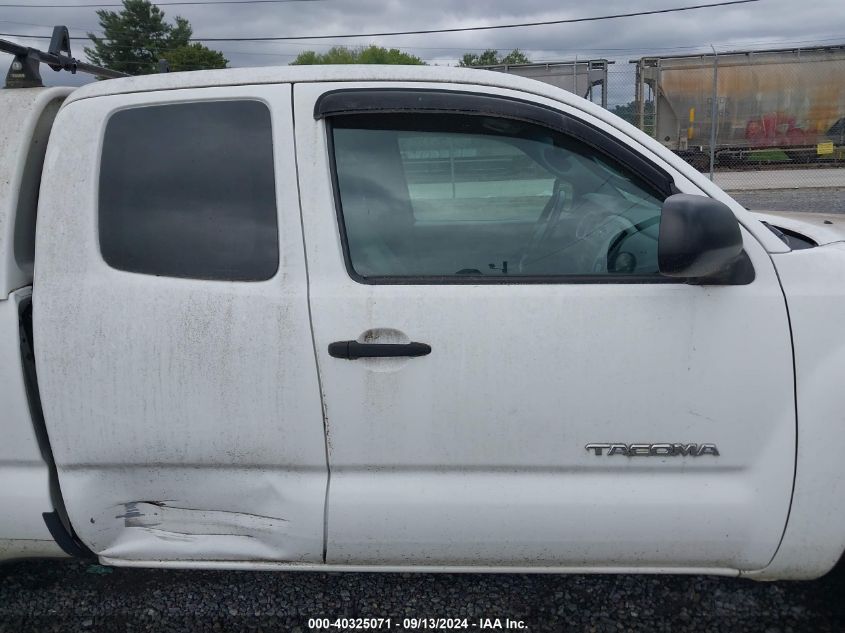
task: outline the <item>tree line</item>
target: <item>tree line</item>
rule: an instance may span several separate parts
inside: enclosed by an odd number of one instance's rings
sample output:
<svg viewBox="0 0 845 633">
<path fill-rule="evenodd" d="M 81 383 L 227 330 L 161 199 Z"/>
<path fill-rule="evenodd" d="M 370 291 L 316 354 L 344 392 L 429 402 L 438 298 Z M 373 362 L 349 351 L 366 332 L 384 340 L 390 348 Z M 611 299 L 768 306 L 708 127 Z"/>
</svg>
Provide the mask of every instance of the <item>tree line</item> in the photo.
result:
<svg viewBox="0 0 845 633">
<path fill-rule="evenodd" d="M 177 16 L 172 24 L 165 20 L 165 12 L 148 0 L 124 0 L 121 11 L 98 10 L 97 14 L 103 35 L 86 34 L 93 44 L 84 50 L 91 63 L 133 75 L 158 73 L 160 60 L 166 60 L 171 71 L 184 71 L 227 68 L 229 62 L 222 52 L 211 49 L 200 43 L 189 41 L 193 33 L 189 20 Z M 303 51 L 292 61 L 291 65 L 337 64 L 385 64 L 426 65 L 425 61 L 416 56 L 398 49 L 372 45 L 364 47 L 334 46 L 325 52 Z M 459 61 L 459 66 L 467 67 L 530 63 L 529 59 L 519 48 L 503 55 L 493 48 L 479 53 L 465 53 Z"/>
</svg>

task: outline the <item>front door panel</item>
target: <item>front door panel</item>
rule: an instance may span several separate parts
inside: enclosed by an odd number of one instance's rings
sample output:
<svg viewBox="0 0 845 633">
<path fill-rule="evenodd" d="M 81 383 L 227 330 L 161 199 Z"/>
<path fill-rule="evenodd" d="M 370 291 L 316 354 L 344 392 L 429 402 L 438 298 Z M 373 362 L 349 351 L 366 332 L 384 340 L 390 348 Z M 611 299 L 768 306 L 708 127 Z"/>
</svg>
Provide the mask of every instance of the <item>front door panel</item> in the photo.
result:
<svg viewBox="0 0 845 633">
<path fill-rule="evenodd" d="M 34 308 L 37 367 L 46 422 L 71 523 L 85 544 L 106 560 L 227 560 L 322 561 L 326 462 L 319 390 L 307 311 L 306 282 L 293 157 L 289 86 L 242 87 L 102 97 L 73 103 L 60 112 L 47 160 L 48 166 L 74 164 L 60 179 L 45 179 L 40 202 Z"/>
<path fill-rule="evenodd" d="M 328 563 L 449 564 L 760 568 L 773 557 L 784 527 L 790 496 L 795 435 L 790 342 L 783 297 L 768 256 L 747 232 L 744 245 L 757 273 L 754 282 L 746 286 L 706 287 L 672 283 L 520 283 L 468 283 L 459 279 L 389 280 L 385 276 L 402 266 L 403 249 L 413 249 L 440 218 L 418 213 L 420 198 L 436 209 L 462 209 L 454 200 L 486 198 L 482 211 L 502 219 L 499 192 L 505 186 L 512 197 L 553 196 L 555 188 L 525 170 L 518 187 L 503 176 L 479 176 L 476 172 L 529 144 L 510 143 L 508 152 L 474 151 L 458 137 L 451 158 L 460 163 L 451 171 L 446 146 L 400 137 L 401 166 L 355 167 L 376 153 L 384 138 L 366 143 L 363 133 L 346 158 L 352 171 L 339 175 L 340 187 L 349 187 L 343 211 L 373 221 L 367 231 L 346 230 L 360 257 L 350 262 L 374 276 L 353 281 L 339 233 L 335 202 L 325 188 L 308 185 L 327 179 L 332 169 L 325 121 L 313 119 L 318 95 L 343 85 L 296 85 L 295 114 L 313 323 L 325 402 L 331 479 L 328 509 Z M 414 358 L 335 358 L 328 354 L 329 343 L 346 340 L 372 343 L 421 342 L 431 346 L 431 354 Z M 659 444 L 715 444 L 719 454 L 631 456 L 586 450 L 590 443 Z M 439 243 L 430 240 L 414 265 L 435 273 L 446 259 L 432 259 Z M 503 273 L 501 262 L 491 258 L 459 267 L 486 274 Z M 579 189 L 584 181 L 567 183 L 575 200 L 605 201 Z M 408 206 L 409 194 L 415 217 L 400 221 L 389 213 Z M 672 172 L 679 189 L 696 194 L 694 184 Z M 475 220 L 461 218 L 451 235 L 456 236 Z M 508 133 L 507 125 L 491 123 L 492 134 Z M 422 119 L 396 125 L 412 132 Z M 386 181 L 401 175 L 407 180 L 398 188 Z M 343 152 L 343 140 L 335 134 L 335 152 Z M 463 252 L 475 257 L 476 245 L 469 243 Z M 366 132 L 385 123 L 369 121 Z M 547 102 L 574 115 L 575 109 Z M 412 240 L 396 237 L 411 230 Z M 648 237 L 640 221 L 639 237 Z"/>
</svg>

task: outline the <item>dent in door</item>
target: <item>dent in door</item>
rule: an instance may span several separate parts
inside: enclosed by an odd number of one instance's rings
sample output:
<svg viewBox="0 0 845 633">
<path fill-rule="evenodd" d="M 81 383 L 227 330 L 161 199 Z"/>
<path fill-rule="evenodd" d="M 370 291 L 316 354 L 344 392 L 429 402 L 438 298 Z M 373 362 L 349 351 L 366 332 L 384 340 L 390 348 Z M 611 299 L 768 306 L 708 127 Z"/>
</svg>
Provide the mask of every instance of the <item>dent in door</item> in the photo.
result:
<svg viewBox="0 0 845 633">
<path fill-rule="evenodd" d="M 324 492 L 324 482 L 320 472 L 283 472 L 258 469 L 188 468 L 165 470 L 167 480 L 153 487 L 162 494 L 160 499 L 119 500 L 85 497 L 85 507 L 71 515 L 73 525 L 82 527 L 86 544 L 98 555 L 113 559 L 132 560 L 248 560 L 298 562 L 322 562 L 322 517 L 321 507 L 313 505 L 313 496 Z M 116 487 L 125 498 L 142 491 L 149 492 L 149 482 L 163 477 L 156 469 L 144 467 L 111 474 Z M 98 476 L 90 471 L 86 474 L 76 472 L 68 481 L 71 488 L 92 489 L 84 480 Z"/>
</svg>

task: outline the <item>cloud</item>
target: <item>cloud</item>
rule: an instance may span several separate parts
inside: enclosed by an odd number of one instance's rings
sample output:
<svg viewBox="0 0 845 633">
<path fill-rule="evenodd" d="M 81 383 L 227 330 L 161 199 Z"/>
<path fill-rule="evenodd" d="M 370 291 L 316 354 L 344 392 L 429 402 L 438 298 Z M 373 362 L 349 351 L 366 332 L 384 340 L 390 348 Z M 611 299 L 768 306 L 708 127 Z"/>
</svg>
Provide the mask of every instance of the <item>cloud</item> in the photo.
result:
<svg viewBox="0 0 845 633">
<path fill-rule="evenodd" d="M 563 25 L 457 33 L 269 43 L 232 42 L 208 43 L 212 47 L 223 51 L 232 66 L 286 65 L 302 50 L 324 50 L 334 44 L 357 45 L 376 44 L 410 51 L 431 63 L 454 65 L 463 52 L 494 48 L 505 51 L 520 47 L 534 62 L 608 57 L 616 62 L 610 74 L 621 84 L 634 81 L 628 60 L 645 55 L 709 51 L 711 43 L 721 51 L 748 48 L 756 49 L 845 43 L 845 17 L 840 0 L 817 0 L 800 4 L 791 0 L 764 0 L 754 3 L 660 15 Z M 332 34 L 499 24 L 647 10 L 694 4 L 689 0 L 606 0 L 602 3 L 566 2 L 551 0 L 493 0 L 456 3 L 452 0 L 357 0 L 326 0 L 277 4 L 164 7 L 169 20 L 179 14 L 189 19 L 197 36 L 273 36 Z M 68 24 L 72 35 L 84 35 L 86 29 L 96 29 L 98 21 L 93 9 L 4 9 L 3 19 L 26 24 L 0 23 L 0 32 L 49 34 L 52 23 Z M 76 84 L 87 79 L 45 69 L 41 71 L 46 83 Z M 82 57 L 83 41 L 73 41 L 74 55 Z M 0 71 L 5 74 L 9 59 L 0 59 Z M 38 44 L 46 48 L 47 39 Z"/>
</svg>

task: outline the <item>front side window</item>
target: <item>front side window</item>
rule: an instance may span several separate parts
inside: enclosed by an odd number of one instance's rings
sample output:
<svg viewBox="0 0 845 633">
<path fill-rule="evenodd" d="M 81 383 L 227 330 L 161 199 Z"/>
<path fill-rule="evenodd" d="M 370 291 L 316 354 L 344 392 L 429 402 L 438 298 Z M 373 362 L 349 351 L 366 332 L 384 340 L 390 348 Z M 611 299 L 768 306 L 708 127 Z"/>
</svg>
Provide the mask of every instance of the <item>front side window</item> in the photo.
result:
<svg viewBox="0 0 845 633">
<path fill-rule="evenodd" d="M 142 107 L 118 111 L 109 119 L 104 136 L 101 163 L 99 202 L 99 240 L 103 258 L 113 268 L 145 274 L 199 279 L 253 281 L 270 279 L 278 269 L 279 249 L 270 112 L 264 103 L 245 100 L 189 103 Z"/>
<path fill-rule="evenodd" d="M 587 275 L 658 276 L 657 245 L 661 205 L 665 196 L 606 155 L 579 140 L 537 124 L 495 117 L 447 114 L 356 114 L 332 117 L 331 128 L 340 205 L 349 263 L 355 276 L 367 279 L 413 277 L 499 277 L 576 276 Z"/>
</svg>

